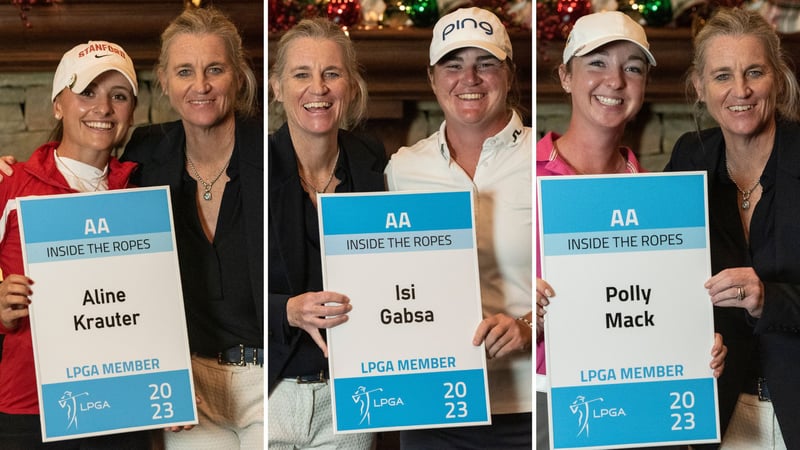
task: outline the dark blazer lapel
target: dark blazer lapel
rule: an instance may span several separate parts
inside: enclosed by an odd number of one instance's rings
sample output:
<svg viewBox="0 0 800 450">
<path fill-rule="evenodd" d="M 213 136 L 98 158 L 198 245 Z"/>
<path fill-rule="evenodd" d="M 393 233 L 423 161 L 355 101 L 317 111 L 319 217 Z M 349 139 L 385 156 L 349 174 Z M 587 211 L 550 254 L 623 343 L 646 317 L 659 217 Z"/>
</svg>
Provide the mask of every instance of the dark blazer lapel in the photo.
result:
<svg viewBox="0 0 800 450">
<path fill-rule="evenodd" d="M 709 177 L 714 176 L 721 170 L 720 165 L 724 165 L 724 159 L 721 154 L 724 150 L 722 131 L 716 128 L 707 131 L 702 134 L 700 149 L 696 154 L 698 158 L 703 158 L 698 162 L 709 171 Z"/>
<path fill-rule="evenodd" d="M 236 120 L 236 145 L 238 149 L 238 158 L 242 191 L 243 206 L 245 213 L 245 225 L 247 229 L 248 255 L 254 301 L 260 326 L 263 322 L 264 294 L 264 257 L 263 234 L 264 207 L 263 186 L 264 179 L 263 128 L 259 123 L 255 122 Z"/>
<path fill-rule="evenodd" d="M 350 173 L 353 179 L 353 188 L 354 192 L 367 192 L 385 189 L 385 184 L 383 171 L 384 163 L 379 163 L 378 157 L 372 151 L 364 142 L 352 135 L 341 132 L 339 134 L 339 142 L 340 148 L 348 148 L 348 161 L 351 167 Z M 384 151 L 381 146 L 380 151 Z"/>
<path fill-rule="evenodd" d="M 294 150 L 286 125 L 280 129 L 274 133 L 268 146 L 269 172 L 269 213 L 268 224 L 270 231 L 275 233 L 274 239 L 270 238 L 270 244 L 278 246 L 280 255 L 285 264 L 287 281 L 291 292 L 300 294 L 304 288 L 303 283 L 305 272 L 304 236 L 301 229 L 303 221 L 303 202 L 285 200 L 288 198 L 301 196 L 300 187 Z"/>
<path fill-rule="evenodd" d="M 800 152 L 797 144 L 800 140 L 800 124 L 784 122 L 779 122 L 776 130 L 775 145 L 775 150 L 778 151 L 778 167 L 779 179 L 783 178 L 796 181 L 800 179 Z"/>
<path fill-rule="evenodd" d="M 154 151 L 150 152 L 152 157 L 143 180 L 152 179 L 153 181 L 145 184 L 153 184 L 159 180 L 169 180 L 169 184 L 173 194 L 180 185 L 184 165 L 183 150 L 185 147 L 185 136 L 181 122 L 177 121 L 169 124 L 165 124 L 164 135 L 154 143 Z"/>
<path fill-rule="evenodd" d="M 777 153 L 777 163 L 774 206 L 775 210 L 775 242 L 784 243 L 776 248 L 777 267 L 782 267 L 793 272 L 784 275 L 795 278 L 800 277 L 800 265 L 796 263 L 800 247 L 800 152 L 797 147 L 797 142 L 800 142 L 800 125 L 794 123 L 778 122 L 774 149 Z"/>
</svg>

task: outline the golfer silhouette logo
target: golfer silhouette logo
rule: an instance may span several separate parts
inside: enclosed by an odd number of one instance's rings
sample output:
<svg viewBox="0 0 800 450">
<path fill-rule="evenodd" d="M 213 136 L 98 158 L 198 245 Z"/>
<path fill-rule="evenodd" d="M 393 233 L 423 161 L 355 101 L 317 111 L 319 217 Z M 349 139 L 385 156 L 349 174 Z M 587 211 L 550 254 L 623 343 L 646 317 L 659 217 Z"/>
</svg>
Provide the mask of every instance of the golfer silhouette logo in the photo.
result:
<svg viewBox="0 0 800 450">
<path fill-rule="evenodd" d="M 578 395 L 569 407 L 573 415 L 578 414 L 578 420 L 579 430 L 576 436 L 580 436 L 584 431 L 587 438 L 589 434 L 590 403 L 599 401 L 602 402 L 603 398 L 598 398 L 586 401 L 584 396 Z"/>
<path fill-rule="evenodd" d="M 74 424 L 75 429 L 78 429 L 77 418 L 77 398 L 83 396 L 89 396 L 88 392 L 84 392 L 80 394 L 73 395 L 71 391 L 65 391 L 64 393 L 58 401 L 59 405 L 62 409 L 66 409 L 68 422 L 67 428 L 71 428 Z"/>
<path fill-rule="evenodd" d="M 359 404 L 361 420 L 358 424 L 363 424 L 365 420 L 368 426 L 370 423 L 370 393 L 382 391 L 384 389 L 380 388 L 367 391 L 365 386 L 359 386 L 355 392 L 352 396 L 353 402 Z"/>
</svg>

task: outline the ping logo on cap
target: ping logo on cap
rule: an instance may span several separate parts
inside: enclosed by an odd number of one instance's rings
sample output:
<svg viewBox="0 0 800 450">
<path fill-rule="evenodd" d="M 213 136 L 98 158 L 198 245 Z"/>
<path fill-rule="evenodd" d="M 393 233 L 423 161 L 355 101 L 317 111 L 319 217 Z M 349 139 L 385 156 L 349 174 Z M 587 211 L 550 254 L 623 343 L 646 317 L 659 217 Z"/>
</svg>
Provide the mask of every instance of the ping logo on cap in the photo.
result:
<svg viewBox="0 0 800 450">
<path fill-rule="evenodd" d="M 484 21 L 478 21 L 472 18 L 462 18 L 446 25 L 442 31 L 442 40 L 445 41 L 447 37 L 451 32 L 459 30 L 465 30 L 469 28 L 476 30 L 481 29 L 488 36 L 494 35 L 494 30 L 491 23 Z"/>
</svg>

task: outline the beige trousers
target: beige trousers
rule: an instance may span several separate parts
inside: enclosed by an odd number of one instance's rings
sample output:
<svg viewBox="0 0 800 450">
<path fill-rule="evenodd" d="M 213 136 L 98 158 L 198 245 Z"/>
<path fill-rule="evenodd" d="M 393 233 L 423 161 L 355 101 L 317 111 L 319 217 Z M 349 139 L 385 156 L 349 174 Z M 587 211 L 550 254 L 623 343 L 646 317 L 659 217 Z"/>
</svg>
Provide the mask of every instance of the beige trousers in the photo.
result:
<svg viewBox="0 0 800 450">
<path fill-rule="evenodd" d="M 268 398 L 268 449 L 274 450 L 316 449 L 323 450 L 343 449 L 352 450 L 368 450 L 374 447 L 375 433 L 333 434 L 331 399 L 331 392 L 327 383 L 299 384 L 293 380 L 283 380 L 277 385 Z"/>
<path fill-rule="evenodd" d="M 781 431 L 771 401 L 759 401 L 758 396 L 749 394 L 740 394 L 731 419 L 720 446 L 720 450 L 786 450 Z"/>
<path fill-rule="evenodd" d="M 264 368 L 257 365 L 237 366 L 221 365 L 214 359 L 198 356 L 192 356 L 192 369 L 196 395 L 202 400 L 197 404 L 199 424 L 190 430 L 177 432 L 164 432 L 164 442 L 167 450 L 264 450 Z"/>
</svg>

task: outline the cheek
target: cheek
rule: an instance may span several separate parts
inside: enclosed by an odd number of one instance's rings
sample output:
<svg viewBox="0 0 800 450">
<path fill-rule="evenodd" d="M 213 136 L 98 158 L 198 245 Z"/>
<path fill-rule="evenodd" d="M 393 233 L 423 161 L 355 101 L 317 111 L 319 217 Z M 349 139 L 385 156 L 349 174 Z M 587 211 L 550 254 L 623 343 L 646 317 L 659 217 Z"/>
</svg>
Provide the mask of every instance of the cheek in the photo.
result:
<svg viewBox="0 0 800 450">
<path fill-rule="evenodd" d="M 220 86 L 221 90 L 226 93 L 229 97 L 236 97 L 238 89 L 238 84 L 232 80 L 225 80 Z"/>
<path fill-rule="evenodd" d="M 586 77 L 588 78 L 578 79 L 575 85 L 579 86 L 584 86 L 587 91 L 591 91 L 601 83 L 600 78 L 598 77 Z"/>
<path fill-rule="evenodd" d="M 722 89 L 707 89 L 702 92 L 703 97 L 707 103 L 712 104 L 719 105 L 724 101 L 727 96 L 726 91 Z"/>
<path fill-rule="evenodd" d="M 637 77 L 630 80 L 629 85 L 631 87 L 633 92 L 637 98 L 644 98 L 646 89 L 646 80 L 642 78 Z"/>
<path fill-rule="evenodd" d="M 183 86 L 188 86 L 188 83 L 183 83 L 179 81 L 172 80 L 172 82 L 168 82 L 164 88 L 164 92 L 171 98 L 180 96 L 182 92 L 186 90 Z"/>
<path fill-rule="evenodd" d="M 496 91 L 501 97 L 505 97 L 511 89 L 511 86 L 509 82 L 508 77 L 504 76 L 497 76 L 490 80 L 492 85 Z"/>
<path fill-rule="evenodd" d="M 341 79 L 335 83 L 330 85 L 333 92 L 334 97 L 342 100 L 345 102 L 352 102 L 356 97 L 358 87 L 357 83 L 353 82 L 352 83 L 345 79 Z"/>
<path fill-rule="evenodd" d="M 780 94 L 778 91 L 781 90 L 778 85 L 770 81 L 769 82 L 765 82 L 759 86 L 759 90 L 763 93 L 764 97 L 768 99 L 774 106 Z"/>
<path fill-rule="evenodd" d="M 445 87 L 452 84 L 452 76 L 448 76 L 444 70 L 435 70 L 429 78 L 430 84 L 432 89 L 441 91 L 447 88 Z"/>
<path fill-rule="evenodd" d="M 130 104 L 126 104 L 126 105 L 122 107 L 124 116 L 127 116 L 127 122 L 130 124 L 134 123 L 133 122 L 135 109 L 135 105 Z"/>
</svg>

